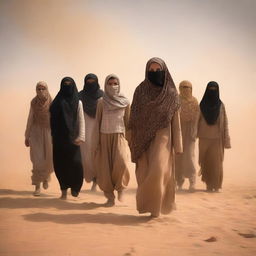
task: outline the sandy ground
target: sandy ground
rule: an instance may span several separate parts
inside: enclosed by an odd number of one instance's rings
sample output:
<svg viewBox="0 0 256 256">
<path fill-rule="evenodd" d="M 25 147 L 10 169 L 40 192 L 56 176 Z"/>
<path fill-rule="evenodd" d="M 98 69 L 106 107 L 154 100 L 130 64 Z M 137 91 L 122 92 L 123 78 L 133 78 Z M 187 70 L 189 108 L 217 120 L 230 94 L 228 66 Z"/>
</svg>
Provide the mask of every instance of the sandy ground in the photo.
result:
<svg viewBox="0 0 256 256">
<path fill-rule="evenodd" d="M 137 255 L 142 256 L 161 255 L 196 255 L 251 256 L 256 255 L 256 223 L 256 206 L 255 137 L 256 123 L 252 122 L 250 117 L 255 116 L 255 106 L 229 114 L 232 143 L 232 149 L 225 152 L 223 190 L 219 193 L 206 193 L 204 184 L 197 177 L 197 191 L 193 193 L 182 192 L 176 195 L 177 210 L 166 216 L 162 216 L 157 219 L 151 219 L 146 215 L 138 215 L 135 202 L 136 190 L 136 181 L 134 175 L 134 168 L 131 169 L 131 180 L 127 190 L 124 203 L 117 202 L 116 206 L 107 209 L 103 205 L 105 199 L 101 191 L 92 194 L 89 190 L 91 184 L 84 184 L 83 189 L 77 200 L 69 196 L 67 201 L 58 200 L 60 194 L 58 184 L 54 173 L 48 190 L 43 192 L 40 198 L 35 198 L 32 194 L 33 188 L 30 183 L 31 165 L 29 158 L 29 151 L 24 145 L 24 134 L 26 118 L 28 111 L 28 104 L 24 104 L 24 97 L 15 97 L 17 108 L 6 111 L 4 107 L 0 113 L 0 119 L 5 121 L 1 123 L 0 132 L 1 141 L 0 154 L 0 256 L 92 256 L 103 255 L 120 256 Z M 1 100 L 4 106 L 8 106 L 9 96 L 2 93 Z M 214 236 L 217 241 L 210 242 L 204 241 Z M 189 187 L 187 182 L 184 187 Z M 28 94 L 27 98 L 32 96 Z"/>
<path fill-rule="evenodd" d="M 107 209 L 103 205 L 105 199 L 100 191 L 90 193 L 89 184 L 85 184 L 79 198 L 73 199 L 70 194 L 67 201 L 60 200 L 58 186 L 55 176 L 52 174 L 52 181 L 48 190 L 43 192 L 40 197 L 33 197 L 31 192 L 33 187 L 29 185 L 29 172 L 15 181 L 11 179 L 1 186 L 0 193 L 0 206 L 1 210 L 0 219 L 0 256 L 12 256 L 31 255 L 35 256 L 52 255 L 74 256 L 91 255 L 111 255 L 115 256 L 128 255 L 237 255 L 256 255 L 256 238 L 251 236 L 256 235 L 256 223 L 255 219 L 256 207 L 256 188 L 251 184 L 235 185 L 230 178 L 221 193 L 205 193 L 203 184 L 198 180 L 196 193 L 179 192 L 176 197 L 177 210 L 166 216 L 162 216 L 157 219 L 151 219 L 146 215 L 138 215 L 135 206 L 136 183 L 133 175 L 128 189 L 127 189 L 124 203 L 117 202 L 116 206 Z M 212 237 L 216 238 L 216 241 L 210 242 L 204 241 Z"/>
</svg>

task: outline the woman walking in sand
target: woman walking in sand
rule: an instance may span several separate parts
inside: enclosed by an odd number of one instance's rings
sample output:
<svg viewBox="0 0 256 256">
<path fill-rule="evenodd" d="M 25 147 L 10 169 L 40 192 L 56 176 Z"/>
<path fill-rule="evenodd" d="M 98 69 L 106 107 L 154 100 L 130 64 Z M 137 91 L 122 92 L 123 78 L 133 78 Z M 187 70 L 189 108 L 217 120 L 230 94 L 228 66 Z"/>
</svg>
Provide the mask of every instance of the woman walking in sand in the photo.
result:
<svg viewBox="0 0 256 256">
<path fill-rule="evenodd" d="M 128 99 L 120 93 L 120 83 L 119 79 L 116 75 L 112 74 L 105 78 L 104 97 L 98 101 L 96 117 L 96 126 L 94 135 L 95 151 L 96 175 L 97 183 L 107 199 L 106 206 L 113 206 L 115 203 L 114 189 L 118 192 L 118 200 L 123 201 L 123 191 L 127 186 L 130 178 L 129 173 L 129 148 L 125 136 L 129 118 L 130 107 Z"/>
<path fill-rule="evenodd" d="M 48 87 L 46 83 L 41 81 L 36 84 L 36 96 L 32 99 L 25 133 L 25 145 L 30 148 L 30 158 L 33 166 L 32 173 L 32 183 L 35 187 L 34 196 L 40 196 L 40 185 L 42 182 L 44 190 L 48 188 L 48 183 L 50 179 L 50 175 L 53 171 L 52 154 L 52 146 L 50 128 L 50 117 L 49 108 L 52 100 L 50 95 L 48 91 Z"/>
<path fill-rule="evenodd" d="M 133 98 L 129 127 L 131 130 L 131 138 L 129 143 L 132 155 L 132 160 L 136 165 L 136 175 L 138 186 L 136 198 L 137 202 L 137 210 L 141 213 L 151 213 L 151 217 L 156 217 L 161 214 L 169 214 L 174 207 L 175 197 L 175 177 L 173 165 L 173 150 L 177 153 L 182 152 L 182 142 L 179 112 L 179 103 L 178 94 L 172 78 L 164 61 L 159 58 L 152 58 L 147 62 L 146 69 L 145 79 L 136 89 Z"/>
<path fill-rule="evenodd" d="M 228 121 L 224 105 L 219 97 L 219 86 L 217 82 L 212 81 L 207 84 L 207 87 L 203 97 L 200 103 L 200 115 L 198 127 L 199 147 L 199 164 L 201 168 L 200 172 L 202 176 L 202 181 L 206 182 L 207 191 L 211 192 L 213 191 L 218 192 L 222 186 L 223 176 L 223 170 L 224 148 L 231 148 L 229 132 L 228 127 Z"/>
<path fill-rule="evenodd" d="M 195 158 L 194 152 L 195 150 L 195 143 L 197 135 L 198 122 L 199 114 L 199 108 L 198 103 L 196 98 L 192 96 L 192 86 L 191 82 L 185 80 L 180 83 L 179 88 L 180 93 L 179 95 L 181 107 L 180 115 L 182 135 L 183 147 L 183 153 L 175 156 L 175 176 L 177 185 L 179 190 L 181 190 L 186 177 L 188 178 L 190 183 L 189 187 L 189 191 L 192 192 L 195 190 L 196 175 Z"/>
<path fill-rule="evenodd" d="M 80 148 L 81 148 L 82 161 L 83 165 L 84 174 L 84 178 L 86 182 L 93 182 L 91 189 L 92 191 L 96 191 L 96 180 L 94 166 L 94 156 L 92 150 L 92 136 L 95 126 L 95 121 L 97 105 L 98 100 L 103 96 L 103 92 L 100 88 L 98 81 L 98 77 L 94 74 L 90 73 L 85 76 L 84 81 L 84 86 L 83 90 L 79 92 L 79 97 L 83 104 L 84 115 L 85 121 L 85 142 L 81 144 Z"/>
<path fill-rule="evenodd" d="M 83 169 L 81 160 L 80 145 L 84 140 L 85 134 L 83 109 L 82 102 L 79 100 L 76 85 L 73 79 L 69 77 L 64 77 L 61 82 L 61 87 L 50 108 L 51 118 L 51 126 L 53 146 L 53 154 L 54 170 L 60 185 L 60 188 L 62 192 L 61 199 L 67 199 L 67 189 L 71 187 L 71 192 L 72 196 L 77 197 L 83 184 Z"/>
</svg>

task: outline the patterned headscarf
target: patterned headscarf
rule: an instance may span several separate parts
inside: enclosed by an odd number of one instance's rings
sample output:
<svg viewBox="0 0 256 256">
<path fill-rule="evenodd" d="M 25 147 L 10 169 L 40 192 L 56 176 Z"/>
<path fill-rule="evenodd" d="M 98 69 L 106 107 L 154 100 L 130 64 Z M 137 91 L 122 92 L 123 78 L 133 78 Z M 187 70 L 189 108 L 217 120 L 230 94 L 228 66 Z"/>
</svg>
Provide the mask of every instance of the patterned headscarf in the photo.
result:
<svg viewBox="0 0 256 256">
<path fill-rule="evenodd" d="M 49 93 L 47 84 L 43 81 L 39 81 L 36 86 L 36 91 L 37 95 L 32 99 L 31 103 L 31 107 L 33 110 L 34 115 L 33 118 L 34 123 L 40 126 L 45 128 L 49 128 L 50 126 L 50 117 L 49 108 L 52 101 L 51 97 Z M 44 90 L 39 90 L 42 88 Z"/>
<path fill-rule="evenodd" d="M 174 82 L 164 61 L 159 58 L 152 58 L 147 62 L 145 74 L 145 79 L 135 90 L 131 107 L 131 112 L 129 126 L 132 136 L 130 145 L 132 157 L 132 161 L 136 162 L 139 157 L 148 149 L 158 130 L 165 128 L 169 125 L 175 112 L 179 109 L 179 97 Z M 149 81 L 148 77 L 148 73 L 151 63 L 158 63 L 165 72 L 165 78 L 163 87 L 156 86 Z"/>
<path fill-rule="evenodd" d="M 199 108 L 197 99 L 196 98 L 192 96 L 192 85 L 190 81 L 184 80 L 179 85 L 179 90 L 180 92 L 179 97 L 180 95 L 181 110 L 180 115 L 181 121 L 185 122 L 194 121 L 199 112 Z"/>
</svg>

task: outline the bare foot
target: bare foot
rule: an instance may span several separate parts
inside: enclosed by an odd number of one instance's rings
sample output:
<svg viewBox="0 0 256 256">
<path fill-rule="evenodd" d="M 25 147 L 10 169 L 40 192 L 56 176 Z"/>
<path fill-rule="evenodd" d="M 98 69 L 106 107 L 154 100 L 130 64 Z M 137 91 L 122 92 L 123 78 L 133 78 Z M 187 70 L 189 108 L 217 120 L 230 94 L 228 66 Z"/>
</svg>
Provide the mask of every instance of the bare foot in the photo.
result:
<svg viewBox="0 0 256 256">
<path fill-rule="evenodd" d="M 43 183 L 43 187 L 45 190 L 48 189 L 49 185 L 48 186 L 48 181 L 44 181 Z"/>
<path fill-rule="evenodd" d="M 114 199 L 108 199 L 106 203 L 105 202 L 105 207 L 111 207 L 115 205 L 115 203 Z"/>
<path fill-rule="evenodd" d="M 124 195 L 123 191 L 118 191 L 118 199 L 121 203 L 122 202 L 124 201 Z"/>
<path fill-rule="evenodd" d="M 93 192 L 96 192 L 97 190 L 97 184 L 94 180 L 91 188 L 92 193 Z"/>
<path fill-rule="evenodd" d="M 65 200 L 67 199 L 67 190 L 62 190 L 62 193 L 60 199 Z"/>
<path fill-rule="evenodd" d="M 40 196 L 40 184 L 35 186 L 35 191 L 33 193 L 34 196 Z"/>
</svg>

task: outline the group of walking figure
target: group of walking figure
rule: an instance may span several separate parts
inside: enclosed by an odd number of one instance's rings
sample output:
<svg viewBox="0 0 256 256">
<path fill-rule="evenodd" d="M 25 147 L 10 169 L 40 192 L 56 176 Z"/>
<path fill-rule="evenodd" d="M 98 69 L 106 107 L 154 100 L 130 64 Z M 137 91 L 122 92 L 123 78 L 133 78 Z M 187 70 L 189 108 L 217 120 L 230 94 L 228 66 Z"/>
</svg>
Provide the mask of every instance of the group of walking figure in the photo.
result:
<svg viewBox="0 0 256 256">
<path fill-rule="evenodd" d="M 222 185 L 224 148 L 231 148 L 225 107 L 219 96 L 219 87 L 217 82 L 212 81 L 208 83 L 200 105 L 192 94 L 192 84 L 188 81 L 182 81 L 179 85 L 179 94 L 164 60 L 157 58 L 151 58 L 146 65 L 145 79 L 137 87 L 134 93 L 132 103 L 120 92 L 121 85 L 118 76 L 111 74 L 105 78 L 104 92 L 100 88 L 97 76 L 91 73 L 85 76 L 83 90 L 78 92 L 75 81 L 69 76 L 62 79 L 60 89 L 53 101 L 49 93 L 47 84 L 41 81 L 36 84 L 36 95 L 32 100 L 25 135 L 25 145 L 30 147 L 30 157 L 33 165 L 32 174 L 32 183 L 35 187 L 34 196 L 40 196 L 41 182 L 44 189 L 48 188 L 51 172 L 55 172 L 61 191 L 61 199 L 67 199 L 67 192 L 70 187 L 72 196 L 78 197 L 84 178 L 86 182 L 92 182 L 92 191 L 98 185 L 107 199 L 105 206 L 114 206 L 116 196 L 119 201 L 123 201 L 123 194 L 129 182 L 130 177 L 129 172 L 131 161 L 135 164 L 136 177 L 138 186 L 136 195 L 137 209 L 139 213 L 150 213 L 152 217 L 157 217 L 161 214 L 169 214 L 175 207 L 175 191 L 182 189 L 185 178 L 189 179 L 189 191 L 195 191 L 196 174 L 195 157 L 194 153 L 196 139 L 199 138 L 199 158 L 200 174 L 208 192 L 218 192 Z"/>
</svg>

